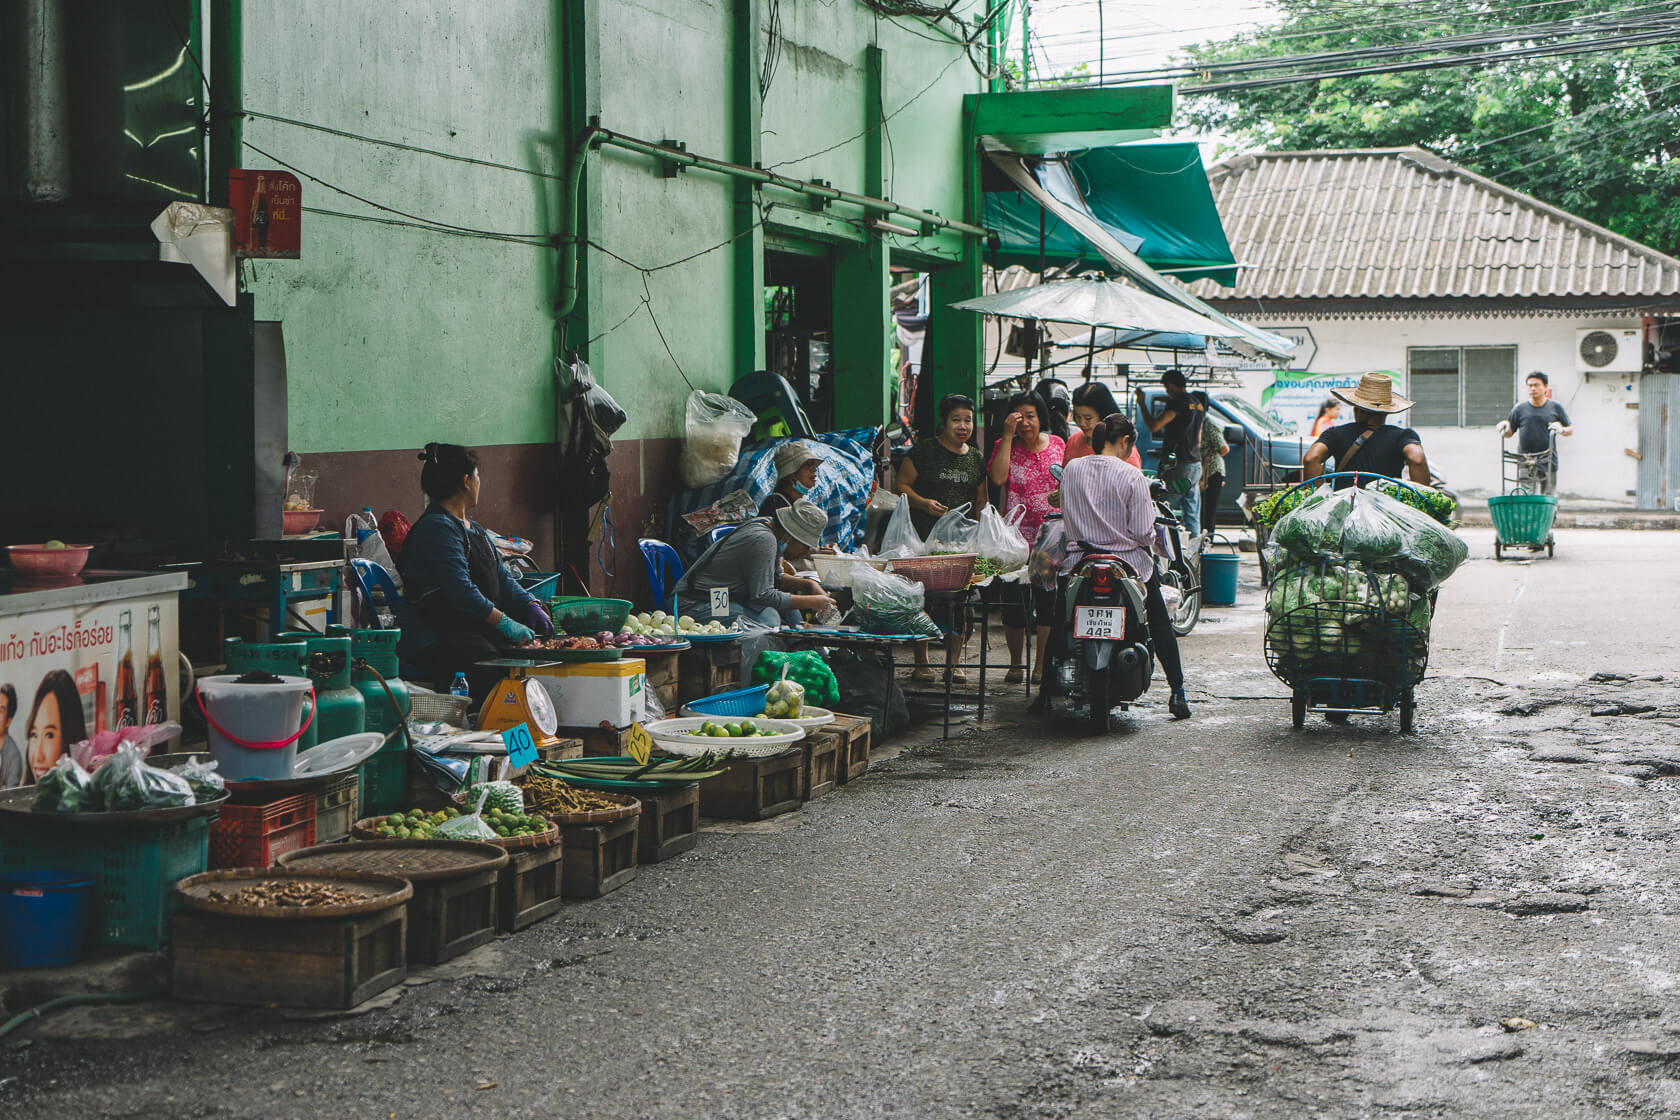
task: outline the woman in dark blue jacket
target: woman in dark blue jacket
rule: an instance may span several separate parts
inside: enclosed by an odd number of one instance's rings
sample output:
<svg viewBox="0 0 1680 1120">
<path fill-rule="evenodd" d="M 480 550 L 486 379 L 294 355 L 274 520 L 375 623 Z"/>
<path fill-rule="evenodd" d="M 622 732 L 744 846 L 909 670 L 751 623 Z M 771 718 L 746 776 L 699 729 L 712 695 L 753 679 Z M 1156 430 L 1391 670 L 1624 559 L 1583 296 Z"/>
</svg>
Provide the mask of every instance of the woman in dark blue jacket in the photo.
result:
<svg viewBox="0 0 1680 1120">
<path fill-rule="evenodd" d="M 421 485 L 431 503 L 408 534 L 402 550 L 403 602 L 398 618 L 402 635 L 397 649 L 406 672 L 418 680 L 447 689 L 456 672 L 466 673 L 475 701 L 480 700 L 500 674 L 474 669 L 475 662 L 505 656 L 508 649 L 554 631 L 545 607 L 525 591 L 501 560 L 483 527 L 467 518 L 468 511 L 477 504 L 481 485 L 475 453 L 460 445 L 429 443 L 422 455 Z"/>
</svg>

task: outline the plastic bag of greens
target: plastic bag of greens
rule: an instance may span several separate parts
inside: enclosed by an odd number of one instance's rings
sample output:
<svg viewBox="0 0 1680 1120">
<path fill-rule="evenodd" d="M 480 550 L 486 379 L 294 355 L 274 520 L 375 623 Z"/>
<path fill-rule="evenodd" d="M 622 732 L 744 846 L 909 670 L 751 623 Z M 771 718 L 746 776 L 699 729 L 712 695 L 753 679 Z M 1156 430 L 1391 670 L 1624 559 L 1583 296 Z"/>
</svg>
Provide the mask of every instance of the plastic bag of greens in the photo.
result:
<svg viewBox="0 0 1680 1120">
<path fill-rule="evenodd" d="M 686 408 L 685 444 L 680 460 L 680 468 L 685 486 L 692 489 L 710 486 L 725 479 L 736 466 L 742 441 L 751 431 L 757 420 L 756 415 L 742 403 L 726 396 L 695 390 L 689 396 Z"/>
<path fill-rule="evenodd" d="M 146 764 L 138 750 L 130 745 L 122 745 L 115 756 L 105 763 L 93 778 L 92 787 L 99 796 L 103 811 L 114 812 L 152 810 L 188 806 L 196 803 L 192 787 L 184 777 Z"/>
<path fill-rule="evenodd" d="M 1368 489 L 1385 494 L 1407 505 L 1427 513 L 1436 521 L 1450 528 L 1455 527 L 1458 519 L 1459 503 L 1455 494 L 1438 488 L 1415 483 L 1402 484 L 1395 480 L 1387 478 L 1379 478 L 1369 484 Z"/>
<path fill-rule="evenodd" d="M 100 809 L 97 793 L 93 790 L 91 776 L 71 757 L 61 756 L 52 768 L 38 780 L 32 809 L 37 812 L 94 812 Z"/>
<path fill-rule="evenodd" d="M 194 793 L 194 804 L 201 804 L 218 799 L 226 793 L 225 781 L 217 771 L 218 763 L 212 759 L 191 762 L 172 768 L 170 772 L 186 780 Z"/>
<path fill-rule="evenodd" d="M 892 573 L 878 571 L 866 565 L 859 565 L 853 581 L 854 619 L 863 632 L 886 635 L 906 635 L 931 638 L 943 637 L 943 632 L 924 611 L 924 590 L 922 585 Z"/>
<path fill-rule="evenodd" d="M 484 808 L 498 808 L 506 812 L 523 814 L 524 810 L 524 802 L 523 791 L 511 782 L 505 781 L 492 781 L 470 785 L 465 792 L 465 801 L 470 802 L 476 801 L 481 793 L 485 794 Z"/>
<path fill-rule="evenodd" d="M 1343 490 L 1333 497 L 1330 491 L 1320 489 L 1279 520 L 1274 528 L 1273 539 L 1291 554 L 1301 559 L 1336 558 L 1341 555 L 1341 526 L 1352 509 L 1347 497 L 1353 490 Z"/>
<path fill-rule="evenodd" d="M 946 512 L 930 529 L 926 542 L 927 554 L 971 553 L 977 551 L 977 536 L 980 529 L 980 523 L 967 517 L 971 504 L 965 503 Z"/>
<path fill-rule="evenodd" d="M 446 821 L 434 830 L 434 836 L 441 839 L 460 840 L 495 840 L 498 834 L 481 816 L 491 793 L 485 785 L 479 785 L 472 812 Z"/>
<path fill-rule="evenodd" d="M 981 510 L 975 548 L 979 555 L 996 566 L 999 572 L 1011 572 L 1026 566 L 1029 560 L 1030 547 L 1018 528 L 1026 513 L 1026 506 L 1019 506 L 1006 517 L 998 512 L 993 506 L 988 505 Z"/>
<path fill-rule="evenodd" d="M 877 556 L 883 558 L 902 558 L 924 555 L 928 547 L 915 530 L 908 501 L 901 500 L 894 509 L 888 521 Z"/>
</svg>

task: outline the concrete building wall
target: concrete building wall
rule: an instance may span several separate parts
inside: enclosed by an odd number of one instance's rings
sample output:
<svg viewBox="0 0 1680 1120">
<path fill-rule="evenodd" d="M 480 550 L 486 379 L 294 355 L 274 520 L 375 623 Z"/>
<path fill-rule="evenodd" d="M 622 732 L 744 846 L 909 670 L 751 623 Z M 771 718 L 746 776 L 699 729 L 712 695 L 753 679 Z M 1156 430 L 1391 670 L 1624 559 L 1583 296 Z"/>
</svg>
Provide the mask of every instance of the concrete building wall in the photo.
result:
<svg viewBox="0 0 1680 1120">
<path fill-rule="evenodd" d="M 1560 440 L 1560 493 L 1564 496 L 1632 507 L 1638 462 L 1626 452 L 1638 446 L 1638 375 L 1594 374 L 1589 378 L 1575 372 L 1577 329 L 1638 327 L 1637 318 L 1448 318 L 1377 320 L 1253 319 L 1261 327 L 1309 326 L 1318 348 L 1310 373 L 1357 373 L 1369 370 L 1407 371 L 1407 347 L 1517 346 L 1516 373 L 1511 390 L 1512 404 L 1524 398 L 1526 373 L 1537 368 L 1548 373 L 1555 398 L 1565 407 L 1575 425 L 1575 435 Z M 1433 469 L 1463 495 L 1479 496 L 1500 491 L 1499 440 L 1490 427 L 1419 427 Z M 1269 376 L 1245 377 L 1246 394 L 1257 404 Z"/>
</svg>

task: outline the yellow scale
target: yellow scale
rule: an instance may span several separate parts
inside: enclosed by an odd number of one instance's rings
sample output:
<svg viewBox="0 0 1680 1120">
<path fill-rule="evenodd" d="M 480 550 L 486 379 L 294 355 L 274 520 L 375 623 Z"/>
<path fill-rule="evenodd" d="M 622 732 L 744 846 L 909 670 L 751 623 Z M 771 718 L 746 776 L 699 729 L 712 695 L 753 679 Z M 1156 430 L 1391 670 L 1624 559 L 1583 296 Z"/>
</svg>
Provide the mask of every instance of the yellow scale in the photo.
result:
<svg viewBox="0 0 1680 1120">
<path fill-rule="evenodd" d="M 517 659 L 496 659 L 477 663 L 482 667 L 506 668 L 507 676 L 492 689 L 478 715 L 478 729 L 484 731 L 503 731 L 523 723 L 530 731 L 538 749 L 556 746 L 559 740 L 555 732 L 558 726 L 556 710 L 549 692 L 538 678 L 543 670 L 554 666 Z"/>
</svg>

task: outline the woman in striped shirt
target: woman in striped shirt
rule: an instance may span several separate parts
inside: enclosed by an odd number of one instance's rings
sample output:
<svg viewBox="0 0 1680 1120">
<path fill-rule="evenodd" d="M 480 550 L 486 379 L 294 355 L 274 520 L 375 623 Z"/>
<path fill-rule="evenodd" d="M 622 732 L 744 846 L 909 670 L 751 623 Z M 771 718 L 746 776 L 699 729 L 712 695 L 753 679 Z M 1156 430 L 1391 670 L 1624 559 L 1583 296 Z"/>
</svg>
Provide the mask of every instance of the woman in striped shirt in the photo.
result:
<svg viewBox="0 0 1680 1120">
<path fill-rule="evenodd" d="M 1153 556 L 1155 509 L 1148 480 L 1125 460 L 1135 445 L 1135 427 L 1129 419 L 1116 411 L 1095 425 L 1088 436 L 1094 453 L 1068 463 L 1061 481 L 1061 501 L 1069 548 L 1066 570 L 1076 565 L 1085 545 L 1092 551 L 1117 555 L 1142 578 L 1146 579 L 1146 610 L 1153 648 L 1171 689 L 1169 711 L 1176 720 L 1190 717 L 1180 655 Z"/>
</svg>

